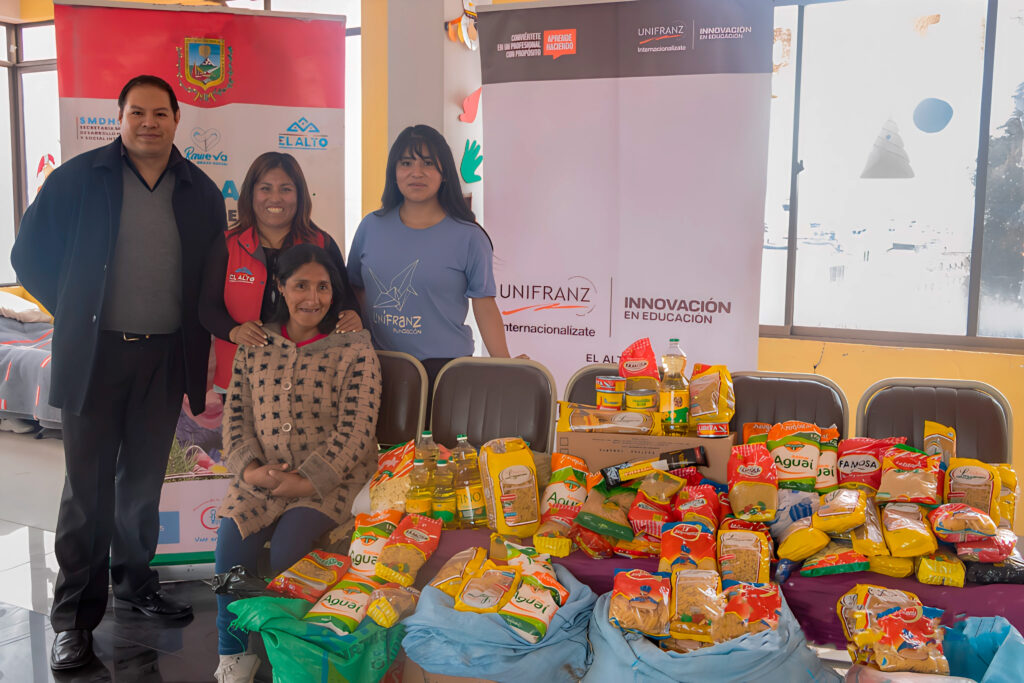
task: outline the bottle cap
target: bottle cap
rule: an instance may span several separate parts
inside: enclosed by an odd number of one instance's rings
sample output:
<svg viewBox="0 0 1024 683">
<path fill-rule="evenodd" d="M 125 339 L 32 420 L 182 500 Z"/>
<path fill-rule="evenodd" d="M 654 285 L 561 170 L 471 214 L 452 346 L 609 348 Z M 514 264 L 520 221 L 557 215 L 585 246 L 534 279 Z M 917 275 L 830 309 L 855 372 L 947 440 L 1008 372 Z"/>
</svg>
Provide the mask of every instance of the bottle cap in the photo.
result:
<svg viewBox="0 0 1024 683">
<path fill-rule="evenodd" d="M 675 342 L 676 343 L 680 342 L 679 341 L 679 338 L 670 338 L 669 341 L 671 343 Z"/>
<path fill-rule="evenodd" d="M 466 434 L 458 434 L 457 436 L 457 440 L 461 440 L 466 439 L 468 438 Z"/>
<path fill-rule="evenodd" d="M 428 430 L 424 430 L 422 433 L 422 436 L 426 437 L 428 436 L 432 436 L 432 432 Z"/>
<path fill-rule="evenodd" d="M 423 464 L 424 462 L 422 458 L 414 458 L 414 466 L 418 464 Z"/>
</svg>

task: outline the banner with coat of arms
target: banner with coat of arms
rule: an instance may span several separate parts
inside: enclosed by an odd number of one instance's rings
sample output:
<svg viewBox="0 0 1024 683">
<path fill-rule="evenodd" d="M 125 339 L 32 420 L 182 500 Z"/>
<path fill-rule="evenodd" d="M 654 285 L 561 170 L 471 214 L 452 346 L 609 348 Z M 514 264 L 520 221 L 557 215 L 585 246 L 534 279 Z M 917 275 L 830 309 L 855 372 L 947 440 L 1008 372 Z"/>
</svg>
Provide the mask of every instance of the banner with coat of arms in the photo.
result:
<svg viewBox="0 0 1024 683">
<path fill-rule="evenodd" d="M 117 97 L 125 83 L 139 74 L 157 75 L 173 86 L 181 110 L 175 142 L 181 154 L 198 166 L 220 187 L 225 198 L 229 225 L 236 221 L 238 195 L 247 169 L 257 156 L 270 150 L 293 154 L 303 169 L 313 199 L 313 220 L 344 245 L 344 18 L 245 11 L 220 8 L 123 4 L 96 6 L 69 0 L 56 0 L 55 9 L 62 159 L 66 159 L 112 141 L 119 133 Z M 230 480 L 222 463 L 221 398 L 210 390 L 203 415 L 193 415 L 184 401 L 169 459 L 161 500 L 157 564 L 188 564 L 212 561 L 219 523 L 215 512 Z"/>
</svg>

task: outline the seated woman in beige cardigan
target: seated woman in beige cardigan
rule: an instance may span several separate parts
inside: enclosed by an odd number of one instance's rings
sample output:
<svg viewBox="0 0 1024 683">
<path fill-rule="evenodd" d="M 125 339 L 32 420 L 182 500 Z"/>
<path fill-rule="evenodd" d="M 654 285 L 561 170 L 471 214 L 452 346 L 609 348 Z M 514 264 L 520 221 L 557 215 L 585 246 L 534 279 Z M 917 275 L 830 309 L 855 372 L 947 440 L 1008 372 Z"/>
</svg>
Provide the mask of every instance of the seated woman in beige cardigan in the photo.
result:
<svg viewBox="0 0 1024 683">
<path fill-rule="evenodd" d="M 239 347 L 234 359 L 233 374 L 225 411 L 225 464 L 236 476 L 217 513 L 221 517 L 215 559 L 218 574 L 240 563 L 255 572 L 259 551 L 269 539 L 271 572 L 279 574 L 311 550 L 316 539 L 333 527 L 351 522 L 351 501 L 375 470 L 377 447 L 375 431 L 381 388 L 380 366 L 367 331 L 340 333 L 334 331 L 344 293 L 341 278 L 327 253 L 321 247 L 305 244 L 292 247 L 278 258 L 277 312 L 265 329 L 266 343 Z M 226 610 L 233 597 L 218 595 L 219 666 L 215 674 L 216 681 L 251 681 L 260 664 L 256 654 L 248 654 L 248 634 L 229 628 L 233 615 Z"/>
</svg>

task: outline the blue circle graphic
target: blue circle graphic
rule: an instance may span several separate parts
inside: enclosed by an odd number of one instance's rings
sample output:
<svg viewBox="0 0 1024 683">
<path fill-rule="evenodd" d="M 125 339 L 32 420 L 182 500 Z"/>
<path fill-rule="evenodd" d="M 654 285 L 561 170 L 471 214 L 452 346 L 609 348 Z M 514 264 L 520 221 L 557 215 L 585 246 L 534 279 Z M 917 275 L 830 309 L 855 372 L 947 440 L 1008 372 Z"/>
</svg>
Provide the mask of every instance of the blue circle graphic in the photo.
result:
<svg viewBox="0 0 1024 683">
<path fill-rule="evenodd" d="M 926 98 L 917 105 L 913 114 L 913 121 L 920 130 L 926 133 L 935 133 L 944 129 L 951 120 L 953 113 L 953 108 L 948 102 L 935 98 Z"/>
</svg>

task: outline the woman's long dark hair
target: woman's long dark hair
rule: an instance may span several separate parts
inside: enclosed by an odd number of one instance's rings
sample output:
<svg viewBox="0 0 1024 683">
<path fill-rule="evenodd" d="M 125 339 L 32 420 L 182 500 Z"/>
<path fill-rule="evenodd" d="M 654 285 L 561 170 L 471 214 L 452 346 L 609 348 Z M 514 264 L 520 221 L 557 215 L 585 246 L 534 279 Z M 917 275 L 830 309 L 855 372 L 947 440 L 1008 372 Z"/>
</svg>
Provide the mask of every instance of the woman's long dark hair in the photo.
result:
<svg viewBox="0 0 1024 683">
<path fill-rule="evenodd" d="M 267 172 L 279 168 L 285 172 L 296 187 L 297 205 L 291 228 L 281 247 L 282 251 L 295 244 L 312 243 L 320 229 L 311 220 L 312 200 L 304 175 L 296 159 L 291 154 L 276 152 L 267 152 L 257 157 L 249 167 L 240 190 L 237 205 L 237 220 L 232 226 L 228 234 L 237 234 L 257 225 L 253 208 L 253 200 L 255 185 Z"/>
<path fill-rule="evenodd" d="M 336 326 L 345 294 L 345 286 L 342 281 L 340 274 L 327 252 L 320 247 L 312 244 L 298 244 L 282 252 L 278 259 L 277 283 L 282 287 L 299 268 L 309 263 L 317 263 L 324 267 L 330 280 L 332 291 L 331 304 L 327 313 L 318 325 L 318 331 L 325 334 L 332 331 Z M 276 298 L 274 310 L 268 322 L 285 325 L 291 317 L 283 295 Z"/>
<path fill-rule="evenodd" d="M 396 169 L 401 158 L 408 155 L 417 158 L 430 158 L 436 163 L 441 174 L 442 179 L 437 197 L 443 211 L 449 216 L 460 221 L 477 225 L 491 241 L 489 236 L 476 219 L 474 212 L 468 206 L 463 196 L 457 168 L 451 149 L 442 134 L 425 123 L 407 127 L 398 135 L 390 150 L 387 162 L 385 184 L 381 202 L 382 206 L 375 214 L 382 216 L 403 203 L 404 198 L 397 184 Z"/>
</svg>

